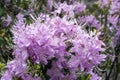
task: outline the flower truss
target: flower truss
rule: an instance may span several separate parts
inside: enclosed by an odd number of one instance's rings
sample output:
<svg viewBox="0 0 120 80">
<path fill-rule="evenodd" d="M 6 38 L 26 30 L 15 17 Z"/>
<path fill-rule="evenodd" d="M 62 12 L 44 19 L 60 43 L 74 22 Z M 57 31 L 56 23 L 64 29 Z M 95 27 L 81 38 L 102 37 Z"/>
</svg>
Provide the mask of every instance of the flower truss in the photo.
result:
<svg viewBox="0 0 120 80">
<path fill-rule="evenodd" d="M 76 80 L 80 75 L 81 74 L 85 74 L 83 73 L 90 75 L 90 79 L 93 80 L 101 80 L 101 78 L 97 74 L 93 72 L 94 67 L 100 64 L 100 62 L 104 61 L 106 56 L 106 55 L 100 53 L 105 50 L 103 49 L 105 48 L 101 47 L 106 45 L 98 38 L 100 34 L 100 32 L 96 33 L 92 31 L 88 32 L 81 28 L 84 26 L 78 24 L 76 19 L 74 17 L 73 19 L 74 12 L 77 13 L 84 11 L 85 7 L 86 6 L 82 6 L 83 4 L 72 7 L 68 5 L 63 3 L 64 4 L 60 4 L 61 6 L 59 10 L 59 8 L 53 13 L 60 13 L 62 9 L 67 13 L 62 17 L 55 15 L 54 14 L 51 18 L 48 14 L 41 14 L 36 20 L 35 18 L 33 23 L 29 25 L 24 22 L 24 20 L 23 15 L 19 14 L 18 16 L 18 20 L 13 27 L 11 31 L 12 31 L 13 35 L 13 40 L 15 44 L 13 55 L 16 57 L 6 65 L 7 69 L 5 73 L 2 77 L 1 80 L 11 80 L 15 77 L 19 78 L 23 80 L 40 80 L 41 78 L 39 75 L 33 76 L 32 72 L 29 72 L 28 69 L 27 61 L 30 60 L 28 61 L 35 64 L 48 65 L 49 61 L 51 61 L 50 66 L 51 64 L 51 67 L 47 69 L 46 73 L 49 77 L 50 80 Z M 88 16 L 85 17 L 88 18 L 86 23 L 89 24 L 93 25 L 97 25 L 97 23 L 92 15 Z M 89 20 L 89 17 L 91 17 L 91 20 Z M 95 23 L 91 23 L 91 21 L 93 22 Z M 76 9 L 71 9 L 74 8 Z"/>
</svg>

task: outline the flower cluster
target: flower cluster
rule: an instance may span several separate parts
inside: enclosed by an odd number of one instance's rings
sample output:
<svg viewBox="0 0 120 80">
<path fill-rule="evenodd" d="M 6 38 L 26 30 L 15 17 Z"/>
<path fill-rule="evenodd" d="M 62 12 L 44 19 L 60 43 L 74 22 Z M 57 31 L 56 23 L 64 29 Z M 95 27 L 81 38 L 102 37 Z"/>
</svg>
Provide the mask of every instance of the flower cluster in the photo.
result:
<svg viewBox="0 0 120 80">
<path fill-rule="evenodd" d="M 113 45 L 114 47 L 119 43 L 117 42 L 119 39 L 118 40 L 119 36 L 118 38 L 119 34 L 120 30 L 119 32 L 120 28 L 119 30 L 120 26 L 119 27 L 120 23 L 120 14 L 119 16 L 120 12 L 120 1 L 118 0 L 107 0 L 107 3 L 110 3 L 103 6 L 108 7 L 109 4 L 109 10 L 107 16 L 107 21 L 109 22 L 106 23 L 108 27 L 109 30 L 110 28 L 111 32 L 114 32 L 115 30 L 116 33 L 113 40 Z M 106 2 L 102 2 L 103 4 Z M 105 1 L 106 0 L 104 0 L 104 1 Z"/>
<path fill-rule="evenodd" d="M 28 67 L 27 63 L 28 59 L 31 63 L 46 65 L 48 65 L 49 61 L 51 61 L 51 67 L 47 69 L 46 75 L 47 74 L 50 78 L 50 80 L 73 80 L 77 79 L 80 75 L 78 74 L 82 74 L 85 73 L 91 75 L 91 80 L 100 80 L 101 78 L 96 74 L 92 72 L 95 66 L 99 65 L 101 63 L 100 62 L 104 61 L 106 56 L 104 54 L 100 54 L 101 51 L 104 51 L 104 48 L 101 47 L 106 45 L 98 38 L 100 34 L 101 33 L 97 33 L 90 31 L 88 34 L 83 28 L 82 30 L 82 25 L 78 25 L 76 19 L 74 18 L 68 18 L 64 15 L 61 19 L 59 16 L 54 16 L 50 17 L 49 15 L 45 14 L 40 15 L 37 19 L 35 19 L 33 23 L 29 25 L 24 22 L 24 20 L 23 15 L 18 14 L 18 20 L 11 30 L 12 31 L 15 45 L 13 54 L 15 58 L 7 64 L 7 69 L 1 80 L 11 80 L 16 76 L 21 79 L 26 80 L 40 80 L 40 76 L 33 76 L 30 71 L 29 73 L 28 71 Z M 61 4 L 61 5 L 60 9 L 59 9 L 54 12 L 58 12 L 62 10 L 62 8 L 71 15 L 74 14 L 74 8 L 73 10 L 71 6 Z M 81 3 L 80 7 L 73 7 L 75 8 L 75 12 L 79 13 L 85 9 L 85 5 L 82 9 L 81 5 L 83 5 Z M 95 24 L 90 22 L 92 21 L 96 23 L 93 16 L 90 16 L 92 20 L 87 20 L 87 24 L 93 25 L 97 25 Z M 72 13 L 69 12 L 73 11 L 72 12 Z"/>
</svg>

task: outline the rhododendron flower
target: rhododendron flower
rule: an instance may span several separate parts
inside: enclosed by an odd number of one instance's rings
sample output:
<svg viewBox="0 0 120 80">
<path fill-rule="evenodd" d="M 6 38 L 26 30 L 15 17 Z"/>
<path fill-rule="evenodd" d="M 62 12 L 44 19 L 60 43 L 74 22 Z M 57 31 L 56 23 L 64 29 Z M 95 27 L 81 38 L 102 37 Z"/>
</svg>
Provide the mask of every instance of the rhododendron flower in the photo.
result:
<svg viewBox="0 0 120 80">
<path fill-rule="evenodd" d="M 77 4 L 74 9 L 75 14 L 81 13 L 81 12 L 85 11 L 86 7 L 86 5 L 85 5 L 81 3 L 82 4 Z"/>
<path fill-rule="evenodd" d="M 92 31 L 89 33 L 82 29 L 82 25 L 78 25 L 76 20 L 72 15 L 72 17 L 67 14 L 66 14 L 61 18 L 58 16 L 51 16 L 51 17 L 47 14 L 43 14 L 39 15 L 37 19 L 32 19 L 35 21 L 29 25 L 24 22 L 24 18 L 22 14 L 18 14 L 20 15 L 17 15 L 18 20 L 13 27 L 11 31 L 12 31 L 13 35 L 13 40 L 15 44 L 14 46 L 14 50 L 13 54 L 15 57 L 13 60 L 8 63 L 7 68 L 8 68 L 4 75 L 3 74 L 2 80 L 9 80 L 6 78 L 7 76 L 12 80 L 13 76 L 24 80 L 39 80 L 39 76 L 38 75 L 34 76 L 31 75 L 33 75 L 28 69 L 27 61 L 28 61 L 37 65 L 41 64 L 45 66 L 49 64 L 49 61 L 51 61 L 51 67 L 46 70 L 46 75 L 50 76 L 50 80 L 73 80 L 78 78 L 77 73 L 81 72 L 82 74 L 85 70 L 85 72 L 92 75 L 91 70 L 96 66 L 100 64 L 100 62 L 104 61 L 106 57 L 106 55 L 102 54 L 99 53 L 105 50 L 101 47 L 106 45 L 98 38 L 100 33 L 96 34 L 95 35 Z M 61 6 L 60 7 L 57 12 L 59 13 L 59 10 L 63 9 L 64 11 L 74 15 L 74 12 L 70 12 L 74 10 L 75 6 L 73 7 L 64 3 L 59 5 Z M 98 22 L 92 15 L 86 17 L 87 19 L 86 21 L 87 25 L 91 25 L 97 27 L 95 28 L 99 27 Z M 82 12 L 84 10 L 85 6 L 82 8 Z M 70 17 L 66 17 L 66 16 L 66 15 Z M 73 18 L 71 19 L 68 18 Z"/>
<path fill-rule="evenodd" d="M 3 26 L 9 26 L 12 20 L 11 16 L 7 15 L 7 18 L 3 17 L 1 18 L 4 22 L 3 21 Z"/>
<path fill-rule="evenodd" d="M 86 24 L 89 26 L 97 28 L 95 29 L 100 29 L 101 25 L 99 21 L 94 17 L 96 16 L 90 15 L 88 16 L 86 16 Z"/>
<path fill-rule="evenodd" d="M 96 74 L 92 72 L 91 71 L 91 76 L 90 80 L 101 80 L 103 79 Z"/>
<path fill-rule="evenodd" d="M 120 14 L 120 1 L 118 0 L 114 0 L 111 2 L 110 9 L 111 7 L 110 11 L 110 15 L 111 14 L 117 13 Z"/>
<path fill-rule="evenodd" d="M 101 4 L 100 7 L 102 7 L 102 8 L 106 6 L 110 3 L 110 0 L 99 0 L 100 4 Z"/>
<path fill-rule="evenodd" d="M 118 22 L 119 16 L 111 16 L 111 14 L 108 18 L 108 20 L 112 25 L 116 27 Z"/>
</svg>

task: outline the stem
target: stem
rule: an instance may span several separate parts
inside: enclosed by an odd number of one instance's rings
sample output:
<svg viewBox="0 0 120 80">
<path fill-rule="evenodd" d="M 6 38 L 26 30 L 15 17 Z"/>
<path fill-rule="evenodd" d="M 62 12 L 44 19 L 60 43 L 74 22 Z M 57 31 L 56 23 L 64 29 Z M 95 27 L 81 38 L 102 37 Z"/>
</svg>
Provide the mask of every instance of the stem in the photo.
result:
<svg viewBox="0 0 120 80">
<path fill-rule="evenodd" d="M 109 80 L 111 74 L 116 60 L 116 58 L 115 58 L 111 66 L 110 71 L 107 77 L 106 76 L 106 80 Z"/>
<path fill-rule="evenodd" d="M 115 79 L 113 80 L 117 80 L 118 75 L 119 71 L 118 65 L 119 67 L 118 62 L 118 57 L 116 55 L 116 72 Z"/>
</svg>

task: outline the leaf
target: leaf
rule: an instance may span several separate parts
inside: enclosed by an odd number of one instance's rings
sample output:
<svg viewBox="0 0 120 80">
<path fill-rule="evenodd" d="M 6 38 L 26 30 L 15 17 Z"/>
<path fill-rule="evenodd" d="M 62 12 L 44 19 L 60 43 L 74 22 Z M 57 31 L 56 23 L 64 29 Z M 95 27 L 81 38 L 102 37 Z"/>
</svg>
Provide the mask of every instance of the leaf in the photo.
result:
<svg viewBox="0 0 120 80">
<path fill-rule="evenodd" d="M 90 78 L 90 74 L 89 74 L 86 79 L 87 80 L 91 79 Z"/>
<path fill-rule="evenodd" d="M 1 36 L 0 38 L 0 47 L 3 43 L 4 45 L 4 40 Z"/>
<path fill-rule="evenodd" d="M 0 16 L 3 16 L 4 12 L 4 10 L 1 6 L 0 8 Z"/>
<path fill-rule="evenodd" d="M 0 63 L 0 70 L 4 70 L 5 68 L 5 64 L 4 63 Z"/>
</svg>

